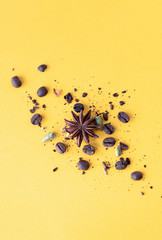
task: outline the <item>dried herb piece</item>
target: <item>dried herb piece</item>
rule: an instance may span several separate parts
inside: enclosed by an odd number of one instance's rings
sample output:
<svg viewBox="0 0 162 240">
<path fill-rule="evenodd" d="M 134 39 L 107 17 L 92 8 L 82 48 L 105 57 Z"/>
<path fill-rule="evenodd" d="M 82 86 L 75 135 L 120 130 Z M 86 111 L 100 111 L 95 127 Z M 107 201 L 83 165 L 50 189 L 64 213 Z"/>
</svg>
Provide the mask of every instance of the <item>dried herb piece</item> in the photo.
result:
<svg viewBox="0 0 162 240">
<path fill-rule="evenodd" d="M 57 167 L 53 169 L 53 172 L 55 172 L 59 169 Z"/>
</svg>

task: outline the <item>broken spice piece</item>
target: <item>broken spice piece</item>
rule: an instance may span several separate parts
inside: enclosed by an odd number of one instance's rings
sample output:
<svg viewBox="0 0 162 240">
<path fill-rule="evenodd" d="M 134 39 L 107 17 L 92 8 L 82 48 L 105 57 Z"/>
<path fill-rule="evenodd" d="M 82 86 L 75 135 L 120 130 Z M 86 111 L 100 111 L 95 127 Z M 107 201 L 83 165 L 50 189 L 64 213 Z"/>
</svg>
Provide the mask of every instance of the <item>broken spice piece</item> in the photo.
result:
<svg viewBox="0 0 162 240">
<path fill-rule="evenodd" d="M 70 92 L 64 96 L 64 99 L 68 102 L 66 103 L 71 103 L 73 99 L 73 98 Z"/>
<path fill-rule="evenodd" d="M 108 119 L 108 112 L 104 112 L 106 113 L 103 113 L 103 118 L 106 122 Z"/>
<path fill-rule="evenodd" d="M 111 111 L 112 110 L 114 109 L 114 105 L 111 104 L 110 107 Z"/>
<path fill-rule="evenodd" d="M 58 90 L 54 89 L 53 90 L 53 91 L 56 96 L 60 96 L 60 92 Z"/>
<path fill-rule="evenodd" d="M 39 71 L 44 72 L 47 67 L 47 65 L 43 64 L 39 66 L 38 69 Z"/>
<path fill-rule="evenodd" d="M 86 97 L 88 95 L 85 91 L 82 95 L 82 97 Z"/>
</svg>

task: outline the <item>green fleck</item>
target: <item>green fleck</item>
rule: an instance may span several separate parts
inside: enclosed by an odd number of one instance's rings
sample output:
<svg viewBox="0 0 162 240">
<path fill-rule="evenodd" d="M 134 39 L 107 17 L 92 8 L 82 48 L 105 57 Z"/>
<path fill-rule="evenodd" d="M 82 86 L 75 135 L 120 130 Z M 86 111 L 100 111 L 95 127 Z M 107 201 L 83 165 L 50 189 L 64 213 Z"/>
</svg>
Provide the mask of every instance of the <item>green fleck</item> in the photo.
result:
<svg viewBox="0 0 162 240">
<path fill-rule="evenodd" d="M 42 142 L 46 142 L 53 139 L 56 135 L 55 136 L 54 132 L 52 132 L 48 133 L 43 139 Z"/>
<path fill-rule="evenodd" d="M 118 158 L 121 154 L 121 148 L 119 143 L 115 150 L 116 155 Z"/>
<path fill-rule="evenodd" d="M 96 116 L 95 119 L 97 125 L 100 126 L 100 129 L 103 130 L 103 122 L 101 116 Z"/>
</svg>

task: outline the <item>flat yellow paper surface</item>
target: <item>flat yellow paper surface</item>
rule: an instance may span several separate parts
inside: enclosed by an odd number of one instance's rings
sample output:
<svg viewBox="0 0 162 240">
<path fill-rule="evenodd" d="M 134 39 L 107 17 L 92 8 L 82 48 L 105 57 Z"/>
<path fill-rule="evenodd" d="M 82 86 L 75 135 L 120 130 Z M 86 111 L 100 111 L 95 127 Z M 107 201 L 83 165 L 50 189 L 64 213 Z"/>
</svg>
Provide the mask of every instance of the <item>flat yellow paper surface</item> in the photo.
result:
<svg viewBox="0 0 162 240">
<path fill-rule="evenodd" d="M 162 94 L 161 67 L 161 30 L 160 26 L 161 18 L 161 1 L 148 1 L 144 0 L 118 1 L 75 0 L 71 1 L 41 0 L 26 1 L 16 0 L 2 0 L 0 12 L 0 79 L 1 83 L 0 92 L 0 140 L 0 240 L 116 240 L 129 239 L 162 240 L 162 196 L 161 123 L 162 115 L 161 110 Z M 115 147 L 107 150 L 102 146 L 103 138 L 110 137 L 103 132 L 98 133 L 101 138 L 89 141 L 96 149 L 95 155 L 89 157 L 82 153 L 82 148 L 77 149 L 75 141 L 66 142 L 68 149 L 66 153 L 62 155 L 53 151 L 57 142 L 63 140 L 61 129 L 64 125 L 64 118 L 71 119 L 71 111 L 75 102 L 65 105 L 64 95 L 70 91 L 75 99 L 78 98 L 85 106 L 86 112 L 92 104 L 101 112 L 106 110 L 110 111 L 109 120 L 116 129 L 113 135 L 117 142 L 122 141 L 129 144 L 129 150 L 123 153 L 123 157 L 130 157 L 131 165 L 122 171 L 117 171 L 114 166 L 117 159 L 115 155 Z M 47 127 L 47 132 L 30 123 L 31 114 L 29 110 L 33 105 L 27 97 L 28 93 L 41 104 L 46 104 L 46 110 L 40 108 L 37 112 L 43 115 L 42 126 Z M 91 166 L 84 176 L 76 167 L 79 157 L 90 160 Z M 131 119 L 128 124 L 120 123 L 116 117 L 120 109 L 129 113 Z M 56 139 L 44 145 L 41 141 L 45 134 L 53 130 L 56 134 Z M 43 85 L 48 87 L 49 92 L 46 97 L 37 99 L 36 90 Z M 144 172 L 144 178 L 138 182 L 131 180 L 130 173 L 137 170 Z M 22 81 L 22 87 L 18 89 L 12 87 L 11 79 L 14 75 L 18 75 Z M 112 166 L 105 177 L 103 170 L 102 161 L 109 161 Z M 48 68 L 44 73 L 38 72 L 37 67 L 42 63 L 47 64 Z M 53 89 L 61 90 L 60 98 L 54 95 Z M 114 111 L 110 110 L 109 101 L 114 103 Z M 119 100 L 123 100 L 127 103 L 120 108 Z M 84 100 L 81 95 L 84 91 L 89 94 Z M 129 90 L 122 98 L 121 90 Z M 116 92 L 120 94 L 117 99 L 111 95 Z M 98 94 L 98 87 L 102 88 L 102 93 Z M 54 167 L 59 167 L 57 172 L 52 171 Z M 75 94 L 73 88 L 79 89 Z M 142 197 L 141 192 L 146 193 Z"/>
</svg>

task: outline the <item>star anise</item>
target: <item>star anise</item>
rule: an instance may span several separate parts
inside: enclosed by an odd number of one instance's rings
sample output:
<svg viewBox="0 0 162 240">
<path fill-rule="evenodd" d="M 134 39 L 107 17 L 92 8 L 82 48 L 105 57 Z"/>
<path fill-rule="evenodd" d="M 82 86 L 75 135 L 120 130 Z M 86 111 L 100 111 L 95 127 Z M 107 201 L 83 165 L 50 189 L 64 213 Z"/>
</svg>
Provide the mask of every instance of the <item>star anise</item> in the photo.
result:
<svg viewBox="0 0 162 240">
<path fill-rule="evenodd" d="M 71 110 L 72 116 L 74 121 L 70 121 L 65 119 L 65 123 L 70 127 L 65 129 L 67 130 L 66 131 L 71 134 L 72 134 L 71 137 L 72 139 L 76 137 L 77 137 L 77 144 L 79 148 L 81 144 L 84 137 L 85 142 L 88 143 L 89 143 L 89 136 L 93 137 L 94 138 L 98 138 L 98 136 L 92 131 L 99 128 L 97 125 L 89 125 L 94 121 L 95 117 L 95 116 L 91 118 L 91 110 L 89 110 L 87 114 L 84 117 L 83 115 L 83 111 L 80 112 L 79 116 L 78 116 L 72 111 Z"/>
</svg>

